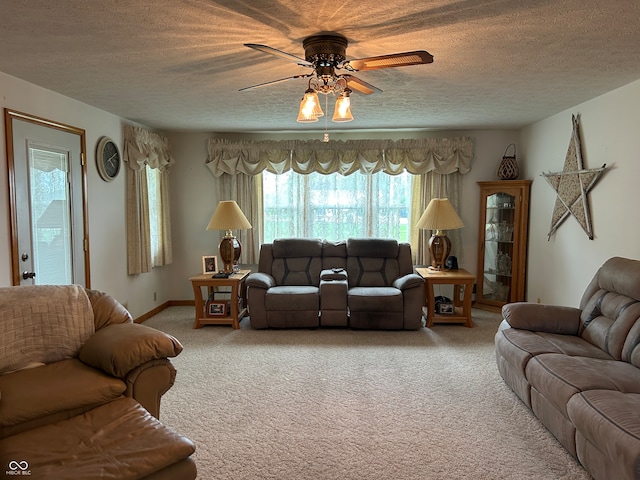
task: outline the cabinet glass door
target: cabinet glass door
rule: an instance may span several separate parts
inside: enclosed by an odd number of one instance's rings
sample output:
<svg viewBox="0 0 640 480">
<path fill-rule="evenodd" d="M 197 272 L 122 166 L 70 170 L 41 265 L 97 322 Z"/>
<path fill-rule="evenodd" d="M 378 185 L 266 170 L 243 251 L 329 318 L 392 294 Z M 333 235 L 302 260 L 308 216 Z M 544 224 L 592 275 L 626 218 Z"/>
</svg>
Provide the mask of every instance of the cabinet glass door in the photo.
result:
<svg viewBox="0 0 640 480">
<path fill-rule="evenodd" d="M 504 303 L 509 301 L 512 285 L 512 278 L 514 251 L 514 238 L 516 199 L 514 195 L 503 192 L 498 192 L 487 196 L 485 218 L 484 261 L 483 284 L 482 293 L 483 299 Z"/>
</svg>

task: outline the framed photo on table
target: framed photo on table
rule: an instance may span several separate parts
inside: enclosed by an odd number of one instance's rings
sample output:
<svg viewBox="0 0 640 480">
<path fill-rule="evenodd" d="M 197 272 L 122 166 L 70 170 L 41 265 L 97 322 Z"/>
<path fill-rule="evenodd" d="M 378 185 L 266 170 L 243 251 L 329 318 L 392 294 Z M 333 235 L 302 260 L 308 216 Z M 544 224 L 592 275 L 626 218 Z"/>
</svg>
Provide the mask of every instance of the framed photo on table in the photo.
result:
<svg viewBox="0 0 640 480">
<path fill-rule="evenodd" d="M 202 259 L 203 270 L 203 274 L 213 274 L 218 272 L 218 267 L 217 256 L 203 256 Z"/>
<path fill-rule="evenodd" d="M 227 312 L 227 303 L 218 303 L 212 302 L 207 304 L 207 315 L 211 317 L 222 317 L 226 316 Z"/>
</svg>

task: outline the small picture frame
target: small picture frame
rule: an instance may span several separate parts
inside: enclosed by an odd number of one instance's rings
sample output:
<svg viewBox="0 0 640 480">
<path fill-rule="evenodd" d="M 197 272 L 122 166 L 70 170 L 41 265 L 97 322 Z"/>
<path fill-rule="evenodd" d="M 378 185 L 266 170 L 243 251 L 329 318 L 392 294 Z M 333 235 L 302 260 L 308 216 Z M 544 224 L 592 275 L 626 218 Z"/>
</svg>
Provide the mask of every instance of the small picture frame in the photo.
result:
<svg viewBox="0 0 640 480">
<path fill-rule="evenodd" d="M 227 303 L 220 303 L 212 302 L 207 305 L 208 311 L 207 309 L 207 314 L 212 317 L 221 317 L 226 316 L 227 312 Z"/>
<path fill-rule="evenodd" d="M 439 304 L 438 313 L 441 314 L 453 314 L 455 311 L 455 306 L 451 303 L 441 303 Z"/>
<path fill-rule="evenodd" d="M 218 272 L 218 265 L 217 256 L 202 256 L 203 274 L 213 274 Z"/>
</svg>

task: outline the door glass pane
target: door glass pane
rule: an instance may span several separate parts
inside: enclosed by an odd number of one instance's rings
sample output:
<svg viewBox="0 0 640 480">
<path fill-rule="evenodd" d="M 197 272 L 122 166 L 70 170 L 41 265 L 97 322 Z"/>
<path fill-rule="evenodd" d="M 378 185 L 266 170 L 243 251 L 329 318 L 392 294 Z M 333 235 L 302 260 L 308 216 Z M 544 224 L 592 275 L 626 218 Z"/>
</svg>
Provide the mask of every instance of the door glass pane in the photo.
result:
<svg viewBox="0 0 640 480">
<path fill-rule="evenodd" d="M 68 153 L 39 146 L 29 146 L 29 189 L 31 204 L 31 231 L 33 246 L 33 266 L 37 276 L 33 279 L 36 284 L 73 284 L 72 265 L 70 199 L 70 190 L 67 178 L 68 166 Z"/>
<path fill-rule="evenodd" d="M 499 192 L 487 197 L 485 232 L 483 298 L 506 303 L 509 299 L 512 280 L 513 238 L 515 215 L 515 196 L 503 192 Z"/>
</svg>

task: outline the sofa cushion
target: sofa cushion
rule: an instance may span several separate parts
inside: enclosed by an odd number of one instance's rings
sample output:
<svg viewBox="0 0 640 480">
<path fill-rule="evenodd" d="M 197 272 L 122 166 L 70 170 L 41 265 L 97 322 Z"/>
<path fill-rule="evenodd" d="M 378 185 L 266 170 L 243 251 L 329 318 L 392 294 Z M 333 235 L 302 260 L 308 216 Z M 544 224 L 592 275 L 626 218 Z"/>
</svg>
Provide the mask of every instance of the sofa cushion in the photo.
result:
<svg viewBox="0 0 640 480">
<path fill-rule="evenodd" d="M 392 287 L 353 287 L 348 290 L 348 305 L 350 311 L 385 312 L 403 312 L 403 296 L 402 291 Z"/>
<path fill-rule="evenodd" d="M 319 311 L 319 287 L 307 286 L 297 285 L 299 286 L 277 286 L 269 289 L 266 294 L 265 299 L 265 303 L 267 310 L 284 311 L 307 311 L 312 310 Z"/>
<path fill-rule="evenodd" d="M 152 476 L 157 472 L 189 457 L 195 450 L 194 443 L 168 427 L 164 426 L 135 401 L 129 398 L 121 398 L 70 419 L 19 434 L 0 442 L 0 460 L 5 467 L 11 461 L 28 460 L 29 468 L 35 478 L 63 480 L 79 479 L 88 480 L 157 478 L 189 479 L 196 478 L 195 465 L 173 476 Z"/>
<path fill-rule="evenodd" d="M 83 287 L 76 285 L 55 286 L 51 285 L 32 285 L 0 288 L 0 370 L 1 374 L 40 364 L 45 364 L 76 356 L 81 346 L 95 332 L 93 312 L 89 299 Z"/>
<path fill-rule="evenodd" d="M 578 433 L 597 450 L 609 459 L 608 463 L 615 464 L 617 472 L 614 478 L 636 478 L 640 471 L 640 414 L 640 394 L 606 390 L 592 390 L 574 395 L 569 401 L 567 408 L 569 417 L 575 426 Z M 583 463 L 588 464 L 589 458 L 579 458 Z M 581 449 L 577 450 L 580 457 Z"/>
<path fill-rule="evenodd" d="M 91 303 L 94 315 L 95 330 L 97 331 L 105 326 L 113 324 L 132 323 L 133 321 L 131 316 L 127 309 L 112 296 L 106 293 L 95 290 L 85 289 Z"/>
<path fill-rule="evenodd" d="M 502 328 L 497 332 L 495 340 L 497 353 L 503 356 L 524 375 L 527 362 L 534 356 L 546 353 L 555 353 L 573 356 L 580 356 L 610 360 L 610 356 L 595 346 L 576 336 L 535 332 L 513 328 L 505 328 L 506 321 L 503 321 Z"/>
<path fill-rule="evenodd" d="M 84 364 L 79 359 L 69 359 L 0 376 L 0 388 L 3 397 L 0 403 L 0 438 L 10 434 L 12 426 L 20 425 L 20 430 L 30 428 L 74 415 L 108 402 L 122 395 L 126 389 L 126 385 L 123 381 L 107 375 Z M 37 425 L 28 425 L 34 421 Z"/>
<path fill-rule="evenodd" d="M 273 258 L 315 257 L 321 257 L 323 245 L 321 240 L 317 239 L 299 238 L 287 238 L 285 239 L 275 239 L 272 243 L 272 252 Z"/>
<path fill-rule="evenodd" d="M 319 286 L 319 279 L 322 268 L 322 241 L 311 239 L 277 239 L 273 241 L 271 250 L 273 257 L 273 261 L 270 267 L 270 274 L 274 278 L 277 285 L 296 285 Z"/>
<path fill-rule="evenodd" d="M 640 272 L 640 261 L 614 257 L 605 262 L 597 272 L 584 293 L 580 305 L 582 310 L 580 336 L 607 352 L 614 358 L 629 362 L 633 350 L 640 341 Z"/>
<path fill-rule="evenodd" d="M 640 302 L 619 293 L 602 290 L 598 290 L 587 303 L 581 314 L 581 337 L 605 351 L 618 360 L 629 361 L 632 349 L 637 345 L 640 338 Z"/>
<path fill-rule="evenodd" d="M 606 360 L 597 358 L 575 357 L 563 354 L 541 354 L 530 360 L 526 367 L 526 377 L 532 387 L 542 394 L 554 407 L 568 418 L 567 407 L 570 398 L 578 393 L 590 390 L 609 390 L 640 394 L 640 370 L 632 365 L 627 363 L 614 360 Z"/>
<path fill-rule="evenodd" d="M 369 239 L 347 239 L 347 267 L 350 287 L 386 287 L 391 286 L 394 280 L 400 276 L 400 270 L 398 262 L 399 247 L 397 241 L 393 240 L 367 238 Z"/>
<path fill-rule="evenodd" d="M 340 268 L 346 269 L 346 259 L 347 255 L 346 250 L 346 242 L 344 241 L 331 242 L 325 241 L 323 244 L 323 256 L 322 263 L 323 269 Z"/>
<path fill-rule="evenodd" d="M 389 239 L 368 238 L 354 239 L 352 238 L 347 240 L 347 256 L 354 257 L 387 258 L 397 258 L 399 248 L 397 240 Z"/>
</svg>

